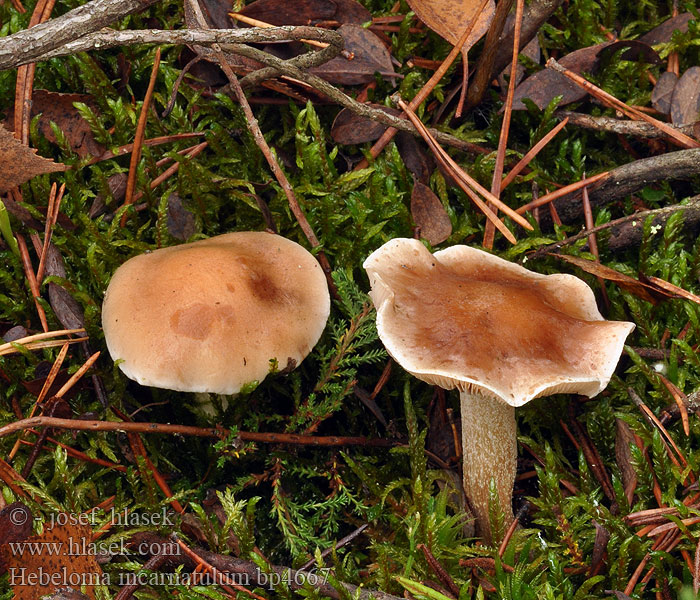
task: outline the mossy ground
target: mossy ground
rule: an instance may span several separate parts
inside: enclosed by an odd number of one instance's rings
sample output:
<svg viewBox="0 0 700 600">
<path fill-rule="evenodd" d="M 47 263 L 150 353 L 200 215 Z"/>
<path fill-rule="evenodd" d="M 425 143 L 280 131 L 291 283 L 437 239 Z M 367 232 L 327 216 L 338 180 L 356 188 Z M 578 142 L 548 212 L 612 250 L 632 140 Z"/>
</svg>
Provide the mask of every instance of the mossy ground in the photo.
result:
<svg viewBox="0 0 700 600">
<path fill-rule="evenodd" d="M 239 539 L 241 556 L 249 559 L 254 544 L 274 563 L 299 566 L 361 525 L 370 524 L 362 536 L 318 563 L 334 569 L 336 579 L 402 595 L 397 575 L 419 583 L 437 579 L 418 546 L 425 544 L 461 588 L 460 598 L 605 598 L 611 590 L 623 590 L 654 540 L 639 536 L 622 518 L 630 512 L 658 506 L 653 487 L 658 482 L 664 504 L 679 507 L 681 519 L 697 512 L 684 506 L 686 474 L 700 469 L 700 425 L 691 415 L 689 437 L 677 422 L 668 429 L 690 464 L 684 473 L 672 464 L 661 437 L 627 396 L 631 386 L 656 414 L 674 402 L 649 362 L 629 353 L 601 398 L 583 404 L 566 396 L 540 399 L 518 412 L 522 467 L 537 473 L 520 486 L 515 505 L 531 504 L 502 559 L 494 573 L 479 572 L 497 591 L 486 591 L 458 559 L 496 555 L 465 536 L 449 478 L 423 452 L 434 390 L 395 367 L 375 400 L 387 421 L 385 426 L 353 394 L 355 386 L 372 391 L 388 360 L 374 330 L 361 263 L 370 252 L 391 238 L 413 236 L 409 204 L 413 180 L 392 143 L 364 172 L 348 172 L 345 156 L 356 156 L 367 148 L 334 146 L 328 131 L 338 108 L 290 103 L 253 108 L 334 268 L 341 301 L 335 301 L 327 331 L 313 354 L 292 375 L 270 378 L 231 404 L 217 422 L 233 430 L 404 438 L 409 442 L 390 451 L 368 447 L 333 449 L 261 444 L 238 446 L 195 437 L 142 435 L 148 456 L 178 498 L 219 534 L 211 549 L 230 553 L 221 529 L 232 529 Z M 127 226 L 119 227 L 121 211 L 91 220 L 87 211 L 96 195 L 108 193 L 108 177 L 128 170 L 129 156 L 87 166 L 65 143 L 51 144 L 36 134 L 31 142 L 41 153 L 74 167 L 61 175 L 39 177 L 22 187 L 25 206 L 40 220 L 52 180 L 67 184 L 61 210 L 76 228 L 56 227 L 53 239 L 67 265 L 66 287 L 81 305 L 93 349 L 104 351 L 95 368 L 113 405 L 143 421 L 207 424 L 194 410 L 191 395 L 144 388 L 126 380 L 109 359 L 100 326 L 100 304 L 111 275 L 122 262 L 140 252 L 177 243 L 167 230 L 167 198 L 175 191 L 195 217 L 195 238 L 266 226 L 252 193 L 263 197 L 281 234 L 308 246 L 237 105 L 226 94 L 209 95 L 183 84 L 170 117 L 149 117 L 146 137 L 201 131 L 210 146 L 194 160 L 183 160 L 178 154 L 191 140 L 144 149 L 137 180 L 145 210 L 127 209 Z M 54 431 L 55 438 L 90 455 L 128 466 L 125 473 L 83 462 L 48 444 L 28 475 L 29 490 L 44 502 L 31 507 L 41 517 L 57 510 L 82 512 L 115 495 L 114 507 L 155 512 L 168 503 L 146 467 L 133 461 L 125 437 L 112 433 Z M 91 94 L 100 112 L 90 119 L 97 140 L 111 148 L 131 142 L 153 62 L 154 47 L 133 47 L 47 61 L 37 66 L 35 88 Z M 630 320 L 638 324 L 628 343 L 637 347 L 668 348 L 667 377 L 687 394 L 700 388 L 700 309 L 680 298 L 652 305 L 607 282 L 610 319 Z M 601 25 L 633 38 L 668 17 L 671 3 L 570 0 L 538 34 L 544 53 L 560 55 L 605 40 Z M 532 162 L 532 173 L 506 190 L 503 199 L 515 207 L 531 199 L 531 182 L 568 184 L 583 176 L 630 162 L 629 152 L 614 135 L 568 127 Z M 630 275 L 657 276 L 698 294 L 699 242 L 684 229 L 680 213 L 660 232 L 646 225 L 643 246 L 611 254 L 600 236 L 602 262 Z M 21 384 L 34 379 L 39 366 L 56 358 L 58 348 L 1 357 L 0 423 L 16 421 L 15 406 L 27 415 L 35 399 Z M 41 329 L 19 257 L 0 246 L 0 322 L 4 330 L 16 325 Z M 698 525 L 682 526 L 682 542 L 670 553 L 652 553 L 654 576 L 638 597 L 652 597 L 668 588 L 672 597 L 690 597 L 693 577 L 684 555 L 695 556 Z M 484 222 L 465 195 L 435 171 L 430 182 L 450 215 L 454 234 L 443 244 L 480 243 Z M 650 69 L 658 77 L 661 67 L 615 60 L 593 77 L 602 87 L 631 104 L 648 105 L 652 87 L 644 73 Z M 571 404 L 613 478 L 614 502 L 605 498 L 584 456 L 567 437 L 560 422 Z M 501 100 L 493 90 L 484 103 L 448 131 L 495 149 L 499 138 Z M 509 148 L 513 156 L 522 154 L 556 123 L 552 107 L 514 113 Z M 632 464 L 639 480 L 632 507 L 626 501 L 615 451 L 616 419 L 622 419 L 643 442 L 649 456 L 633 447 Z M 440 60 L 450 49 L 438 36 L 409 34 L 406 24 L 392 36 L 393 54 L 401 63 L 411 54 Z M 700 191 L 700 181 L 652 184 L 637 194 L 649 209 L 674 204 Z M 123 20 L 123 28 L 181 28 L 181 3 L 165 0 L 144 14 Z M 520 232 L 514 248 L 499 242 L 497 252 L 515 261 L 530 250 L 580 230 L 578 224 L 551 232 Z M 165 107 L 180 69 L 178 47 L 164 47 L 154 100 L 157 113 Z M 689 31 L 660 48 L 663 57 L 677 50 L 682 70 L 699 63 L 698 27 L 692 21 Z M 113 420 L 87 382 L 69 399 L 74 414 Z M 495 156 L 453 155 L 488 188 Z M 199 509 L 211 489 L 220 490 L 229 520 L 223 527 Z M 589 577 L 596 536 L 593 519 L 610 533 L 603 570 Z M 181 162 L 178 174 L 151 192 L 147 185 L 160 170 L 154 163 L 166 156 Z M 594 211 L 596 225 L 633 212 L 635 204 L 630 198 Z M 404 66 L 400 92 L 410 99 L 431 74 Z M 23 29 L 29 20 L 5 3 L 0 8 L 3 35 Z M 15 72 L 0 72 L 0 107 L 6 110 L 14 103 Z M 544 273 L 574 271 L 553 257 L 528 261 L 528 267 Z M 137 597 L 169 598 L 176 589 L 160 587 L 138 591 Z M 379 79 L 369 98 L 382 104 L 393 90 Z M 394 0 L 365 1 L 374 15 L 386 15 Z M 104 566 L 107 572 L 137 568 L 136 559 Z M 74 372 L 85 358 L 73 349 L 65 364 Z M 7 457 L 18 435 L 0 439 L 1 455 Z M 22 446 L 12 465 L 20 472 L 30 452 Z M 120 54 L 131 65 L 128 80 L 120 84 Z M 268 599 L 295 595 L 282 588 L 261 591 Z M 44 303 L 51 329 L 62 328 L 48 303 Z M 413 595 L 441 600 L 441 593 L 413 588 Z M 598 105 L 583 103 L 582 112 L 610 114 Z M 589 256 L 582 240 L 565 252 Z M 58 1 L 54 14 L 65 12 L 77 2 Z M 577 271 L 600 296 L 601 283 Z M 456 394 L 446 394 L 447 405 L 459 412 Z M 179 598 L 194 597 L 199 593 L 180 587 Z M 27 229 L 13 218 L 13 231 L 27 235 Z M 642 156 L 650 152 L 643 142 L 632 142 Z M 16 499 L 8 487 L 2 487 L 7 503 Z M 574 485 L 575 492 L 561 488 L 562 478 Z M 434 95 L 441 99 L 446 88 L 440 83 Z M 129 535 L 124 528 L 112 532 L 115 537 Z M 3 597 L 12 597 L 5 577 Z M 688 1 L 679 10 L 697 10 Z"/>
</svg>

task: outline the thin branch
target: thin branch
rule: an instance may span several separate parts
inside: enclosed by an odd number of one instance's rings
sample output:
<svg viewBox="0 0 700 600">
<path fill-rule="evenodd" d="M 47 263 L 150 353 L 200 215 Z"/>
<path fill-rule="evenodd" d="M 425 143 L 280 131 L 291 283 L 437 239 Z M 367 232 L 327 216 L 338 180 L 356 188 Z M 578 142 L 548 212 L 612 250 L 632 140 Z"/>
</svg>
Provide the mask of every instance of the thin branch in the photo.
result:
<svg viewBox="0 0 700 600">
<path fill-rule="evenodd" d="M 158 0 L 93 0 L 70 11 L 61 16 L 4 38 L 0 43 L 0 70 L 13 69 L 20 65 L 35 62 L 38 57 L 71 41 L 98 30 L 128 15 L 143 10 Z"/>
<path fill-rule="evenodd" d="M 642 234 L 642 224 L 647 217 L 652 216 L 665 222 L 671 215 L 679 211 L 689 211 L 697 214 L 700 222 L 700 195 L 689 199 L 686 204 L 678 204 L 657 209 L 641 211 L 632 214 L 589 229 L 585 229 L 578 233 L 556 243 L 541 247 L 528 257 L 529 260 L 550 253 L 558 251 L 563 247 L 574 243 L 591 235 L 608 229 L 612 229 L 611 236 L 627 237 L 617 232 L 624 231 L 630 228 L 639 233 L 629 245 L 640 242 Z M 619 242 L 614 248 L 620 248 L 626 246 Z"/>
<path fill-rule="evenodd" d="M 314 27 L 304 26 L 292 27 L 287 26 L 268 29 L 223 29 L 127 30 L 121 31 L 105 29 L 77 38 L 53 49 L 44 51 L 33 60 L 38 61 L 99 49 L 144 44 L 164 44 L 209 46 L 216 44 L 270 43 L 284 41 L 295 41 L 305 38 L 316 39 L 329 44 L 329 48 L 320 51 L 306 54 L 313 57 L 322 57 L 319 63 L 329 60 L 328 56 L 333 57 L 333 52 L 339 53 L 343 46 L 343 38 L 337 32 Z M 12 62 L 0 70 L 14 68 L 29 61 L 23 55 L 17 55 Z M 228 51 L 229 47 L 224 46 L 224 50 Z"/>
<path fill-rule="evenodd" d="M 586 114 L 567 111 L 556 111 L 555 116 L 559 118 L 567 119 L 571 125 L 597 131 L 626 135 L 634 137 L 652 139 L 667 138 L 667 134 L 651 124 L 640 121 L 631 121 L 602 116 L 593 116 Z M 696 135 L 696 126 L 693 124 L 680 127 L 673 127 L 679 132 L 688 136 L 692 136 Z"/>
<path fill-rule="evenodd" d="M 221 428 L 208 428 L 175 424 L 166 424 L 147 422 L 126 422 L 68 419 L 38 416 L 12 422 L 0 428 L 0 438 L 21 430 L 39 427 L 48 427 L 60 429 L 88 431 L 114 431 L 128 433 L 139 433 L 172 434 L 225 439 L 230 432 Z M 244 442 L 273 443 L 316 446 L 314 447 L 334 447 L 354 445 L 373 447 L 394 447 L 402 442 L 379 438 L 373 439 L 357 436 L 320 436 L 279 433 L 237 432 L 237 438 Z"/>
<path fill-rule="evenodd" d="M 589 190 L 591 206 L 595 207 L 606 204 L 627 196 L 655 182 L 683 179 L 689 179 L 700 174 L 700 149 L 696 148 L 665 153 L 665 154 L 637 160 L 609 171 L 609 176 L 595 188 Z M 579 194 L 571 194 L 558 200 L 555 206 L 563 222 L 568 223 L 574 222 L 580 219 L 582 212 Z"/>
</svg>

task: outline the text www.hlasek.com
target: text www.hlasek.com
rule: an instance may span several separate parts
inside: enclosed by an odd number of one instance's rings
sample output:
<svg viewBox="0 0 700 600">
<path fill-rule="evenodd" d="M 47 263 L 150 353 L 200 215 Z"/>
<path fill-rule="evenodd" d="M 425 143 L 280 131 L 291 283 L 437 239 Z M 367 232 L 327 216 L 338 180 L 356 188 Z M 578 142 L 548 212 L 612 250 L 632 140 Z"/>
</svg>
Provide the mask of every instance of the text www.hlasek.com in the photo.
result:
<svg viewBox="0 0 700 600">
<path fill-rule="evenodd" d="M 10 586 L 52 586 L 56 587 L 69 586 L 73 587 L 116 584 L 120 586 L 129 585 L 152 586 L 179 585 L 210 585 L 220 583 L 266 588 L 272 590 L 282 584 L 301 588 L 306 582 L 314 586 L 326 583 L 330 572 L 329 568 L 312 569 L 308 571 L 294 571 L 287 569 L 270 572 L 261 571 L 257 566 L 253 573 L 220 573 L 217 578 L 208 573 L 176 573 L 166 572 L 118 573 L 111 577 L 106 573 L 76 573 L 63 567 L 53 572 L 48 572 L 43 568 L 33 569 L 28 566 L 9 568 Z M 26 558 L 33 556 L 67 556 L 71 557 L 105 555 L 149 555 L 163 552 L 164 548 L 159 544 L 150 545 L 146 541 L 135 547 L 127 548 L 124 539 L 109 543 L 90 540 L 80 537 L 76 539 L 70 537 L 66 543 L 55 541 L 50 542 L 28 541 L 7 543 L 12 554 Z M 180 547 L 174 546 L 175 554 L 180 554 Z"/>
</svg>

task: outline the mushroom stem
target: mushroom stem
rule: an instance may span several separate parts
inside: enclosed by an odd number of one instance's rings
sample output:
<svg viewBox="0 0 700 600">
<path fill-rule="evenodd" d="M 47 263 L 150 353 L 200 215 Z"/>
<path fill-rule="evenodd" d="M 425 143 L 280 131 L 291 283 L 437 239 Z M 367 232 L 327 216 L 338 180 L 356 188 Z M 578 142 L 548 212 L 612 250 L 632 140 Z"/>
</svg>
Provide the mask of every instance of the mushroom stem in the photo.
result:
<svg viewBox="0 0 700 600">
<path fill-rule="evenodd" d="M 489 487 L 492 480 L 495 484 L 501 509 L 508 524 L 512 519 L 512 494 L 516 471 L 517 450 L 515 417 L 514 408 L 504 402 L 476 393 L 460 391 L 462 431 L 463 474 L 464 489 L 474 513 L 477 533 L 481 536 L 485 543 L 491 543 L 498 532 L 491 532 L 489 513 Z"/>
</svg>

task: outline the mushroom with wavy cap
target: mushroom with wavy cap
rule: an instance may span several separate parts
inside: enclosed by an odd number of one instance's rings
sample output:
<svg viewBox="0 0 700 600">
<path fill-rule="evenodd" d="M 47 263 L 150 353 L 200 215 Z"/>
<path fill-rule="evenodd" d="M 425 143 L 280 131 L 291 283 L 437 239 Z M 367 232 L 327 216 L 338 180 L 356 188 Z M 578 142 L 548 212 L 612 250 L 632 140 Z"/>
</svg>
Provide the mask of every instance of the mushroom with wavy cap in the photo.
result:
<svg viewBox="0 0 700 600">
<path fill-rule="evenodd" d="M 390 355 L 415 377 L 447 389 L 456 388 L 460 390 L 464 487 L 475 515 L 477 530 L 485 541 L 492 541 L 489 513 L 489 485 L 493 480 L 502 510 L 512 518 L 511 504 L 517 453 L 514 409 L 537 397 L 558 393 L 577 393 L 593 397 L 608 385 L 628 335 L 634 328 L 634 323 L 605 321 L 598 310 L 592 290 L 581 279 L 569 274 L 541 275 L 477 249 L 458 245 L 431 254 L 417 239 L 393 239 L 371 254 L 364 263 L 371 285 L 370 295 L 377 310 L 377 330 Z"/>
</svg>

